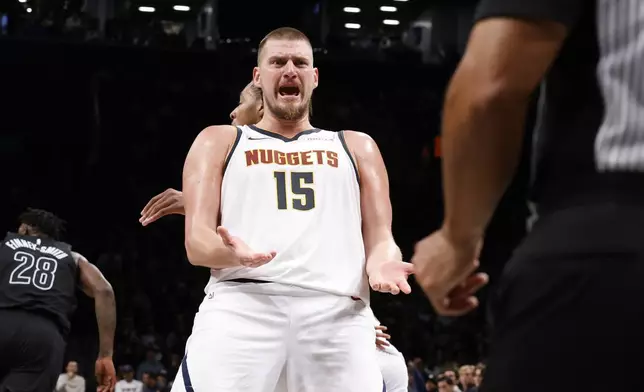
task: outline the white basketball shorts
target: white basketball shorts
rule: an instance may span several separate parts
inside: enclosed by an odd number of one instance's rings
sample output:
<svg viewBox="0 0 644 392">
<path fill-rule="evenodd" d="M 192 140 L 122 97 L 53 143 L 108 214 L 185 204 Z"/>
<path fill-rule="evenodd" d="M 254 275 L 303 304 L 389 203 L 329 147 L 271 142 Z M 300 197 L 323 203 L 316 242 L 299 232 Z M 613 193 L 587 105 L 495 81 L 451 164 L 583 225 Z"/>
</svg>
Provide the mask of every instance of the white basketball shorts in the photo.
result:
<svg viewBox="0 0 644 392">
<path fill-rule="evenodd" d="M 222 282 L 210 286 L 195 318 L 192 334 L 186 345 L 186 355 L 172 387 L 172 392 L 273 392 L 279 389 L 291 392 L 382 392 L 383 380 L 374 353 L 375 332 L 365 304 L 359 300 L 291 287 L 281 290 L 285 287 L 272 283 L 244 283 Z"/>
<path fill-rule="evenodd" d="M 376 349 L 376 357 L 384 382 L 386 388 L 386 392 L 407 392 L 409 381 L 407 366 L 403 355 L 396 349 L 392 346 L 388 346 L 385 350 Z"/>
</svg>

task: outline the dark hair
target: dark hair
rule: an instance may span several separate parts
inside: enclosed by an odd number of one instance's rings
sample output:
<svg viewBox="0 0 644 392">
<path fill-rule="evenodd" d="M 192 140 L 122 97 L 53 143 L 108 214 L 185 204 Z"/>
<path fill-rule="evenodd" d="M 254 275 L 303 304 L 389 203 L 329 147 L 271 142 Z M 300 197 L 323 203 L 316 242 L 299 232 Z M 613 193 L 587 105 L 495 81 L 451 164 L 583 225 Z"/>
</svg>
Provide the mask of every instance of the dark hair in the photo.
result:
<svg viewBox="0 0 644 392">
<path fill-rule="evenodd" d="M 443 377 L 439 377 L 436 381 L 437 384 L 441 382 L 445 382 L 449 385 L 452 386 L 454 383 L 452 379 L 451 378 L 442 376 Z"/>
<path fill-rule="evenodd" d="M 29 208 L 19 216 L 19 223 L 29 226 L 38 233 L 56 240 L 60 240 L 65 230 L 65 221 L 61 219 L 52 213 L 41 209 Z"/>
<path fill-rule="evenodd" d="M 253 96 L 256 100 L 263 101 L 262 89 L 258 87 L 256 87 L 252 81 L 246 85 L 243 90 L 249 89 L 248 90 Z"/>
</svg>

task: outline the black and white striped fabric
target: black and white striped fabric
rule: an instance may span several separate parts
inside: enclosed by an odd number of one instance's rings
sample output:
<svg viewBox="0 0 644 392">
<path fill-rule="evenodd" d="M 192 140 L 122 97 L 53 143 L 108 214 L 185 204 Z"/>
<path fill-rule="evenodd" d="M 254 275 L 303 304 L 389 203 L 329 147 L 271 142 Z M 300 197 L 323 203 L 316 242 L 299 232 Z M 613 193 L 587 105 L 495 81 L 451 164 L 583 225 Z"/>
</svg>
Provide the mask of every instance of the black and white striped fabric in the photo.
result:
<svg viewBox="0 0 644 392">
<path fill-rule="evenodd" d="M 533 20 L 545 20 L 557 22 L 567 27 L 569 35 L 542 83 L 536 126 L 533 135 L 533 174 L 531 200 L 535 202 L 539 211 L 598 201 L 613 201 L 627 194 L 633 200 L 633 193 L 641 193 L 644 203 L 644 185 L 634 190 L 635 183 L 644 184 L 644 0 L 482 0 L 477 13 L 477 20 L 499 17 Z"/>
<path fill-rule="evenodd" d="M 599 0 L 596 5 L 597 9 L 597 29 L 600 57 L 597 67 L 598 80 L 605 104 L 604 117 L 595 140 L 595 157 L 597 168 L 602 171 L 644 171 L 644 0 Z"/>
</svg>

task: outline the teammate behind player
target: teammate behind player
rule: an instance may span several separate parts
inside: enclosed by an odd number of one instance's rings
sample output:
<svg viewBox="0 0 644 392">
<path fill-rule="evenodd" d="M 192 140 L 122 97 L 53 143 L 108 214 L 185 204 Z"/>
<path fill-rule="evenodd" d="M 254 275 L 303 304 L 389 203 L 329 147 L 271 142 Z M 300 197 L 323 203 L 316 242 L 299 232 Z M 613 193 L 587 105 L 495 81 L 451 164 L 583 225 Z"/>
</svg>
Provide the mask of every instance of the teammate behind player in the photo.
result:
<svg viewBox="0 0 644 392">
<path fill-rule="evenodd" d="M 403 355 L 388 341 L 390 337 L 386 333 L 387 327 L 380 324 L 372 311 L 370 316 L 375 320 L 376 338 L 376 353 L 378 362 L 387 392 L 407 392 L 408 374 L 406 365 Z M 140 221 L 144 227 L 164 216 L 175 214 L 185 215 L 182 192 L 170 188 L 152 198 L 146 205 L 141 213 Z M 230 117 L 234 125 L 244 125 L 257 123 L 261 120 L 263 112 L 262 95 L 261 89 L 254 86 L 251 81 L 244 89 L 240 95 L 240 100 L 238 105 L 231 113 Z"/>
<path fill-rule="evenodd" d="M 143 209 L 139 221 L 144 227 L 164 216 L 176 214 L 179 215 L 185 215 L 183 196 L 181 192 L 173 189 L 167 189 L 167 190 L 153 197 L 146 205 Z M 262 118 L 263 114 L 263 108 L 262 91 L 251 82 L 241 91 L 238 105 L 230 114 L 233 126 L 257 124 Z"/>
<path fill-rule="evenodd" d="M 370 309 L 372 319 L 374 320 L 376 331 L 376 355 L 379 368 L 383 378 L 386 392 L 408 392 L 409 377 L 407 365 L 404 357 L 402 353 L 388 341 L 390 337 L 386 332 L 387 327 L 383 326 Z"/>
<path fill-rule="evenodd" d="M 230 114 L 230 118 L 233 126 L 256 124 L 263 118 L 263 107 L 262 90 L 254 85 L 252 81 L 241 91 L 240 98 L 238 105 Z"/>
<path fill-rule="evenodd" d="M 411 291 L 406 279 L 412 268 L 404 262 L 391 234 L 391 208 L 386 170 L 377 146 L 367 135 L 354 132 L 330 132 L 314 128 L 309 122 L 308 109 L 312 93 L 318 83 L 318 71 L 313 65 L 312 48 L 306 36 L 295 29 L 283 28 L 272 32 L 260 43 L 257 66 L 254 70 L 254 84 L 263 90 L 264 116 L 256 126 L 218 126 L 206 128 L 193 143 L 184 167 L 183 186 L 186 215 L 186 250 L 191 264 L 211 268 L 211 280 L 206 288 L 207 295 L 199 310 L 180 371 L 173 386 L 174 391 L 205 389 L 220 392 L 244 390 L 269 391 L 274 388 L 281 373 L 286 369 L 288 390 L 301 392 L 334 390 L 369 392 L 382 390 L 382 379 L 373 353 L 374 329 L 368 316 L 369 288 L 394 294 Z"/>
<path fill-rule="evenodd" d="M 116 317 L 114 294 L 111 286 L 105 279 L 99 270 L 78 253 L 72 251 L 70 245 L 59 240 L 65 223 L 49 211 L 30 209 L 20 216 L 20 226 L 17 233 L 8 233 L 0 248 L 0 333 L 0 391 L 43 392 L 53 392 L 62 365 L 66 345 L 65 340 L 70 328 L 70 318 L 76 307 L 76 292 L 79 287 L 88 295 L 94 298 L 99 334 L 99 356 L 96 362 L 96 374 L 99 385 L 98 391 L 112 391 L 116 380 L 112 356 Z"/>
</svg>

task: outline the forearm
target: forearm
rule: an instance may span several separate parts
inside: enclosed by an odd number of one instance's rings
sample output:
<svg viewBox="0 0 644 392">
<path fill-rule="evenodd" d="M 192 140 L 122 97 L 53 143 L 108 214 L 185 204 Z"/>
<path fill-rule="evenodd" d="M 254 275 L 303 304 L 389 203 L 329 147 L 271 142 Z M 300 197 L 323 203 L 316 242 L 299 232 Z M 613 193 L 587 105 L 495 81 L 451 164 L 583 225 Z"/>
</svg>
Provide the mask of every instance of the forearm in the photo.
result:
<svg viewBox="0 0 644 392">
<path fill-rule="evenodd" d="M 511 180 L 516 169 L 522 147 L 523 131 L 528 100 L 499 94 L 487 99 L 468 99 L 457 92 L 449 94 L 445 104 L 442 141 L 443 161 L 443 181 L 445 208 L 444 227 L 454 239 L 467 241 L 481 238 L 499 202 Z"/>
<path fill-rule="evenodd" d="M 97 320 L 99 336 L 99 357 L 110 357 L 113 355 L 114 339 L 116 324 L 116 304 L 113 290 L 109 287 L 94 294 L 96 316 Z"/>
<path fill-rule="evenodd" d="M 240 266 L 239 261 L 228 247 L 226 247 L 221 238 L 215 231 L 209 228 L 203 227 L 201 228 L 196 228 L 187 233 L 185 245 L 189 261 L 194 265 L 217 269 L 235 267 Z"/>
<path fill-rule="evenodd" d="M 383 239 L 366 248 L 366 271 L 369 276 L 371 272 L 377 270 L 381 263 L 396 260 L 402 260 L 402 254 L 400 249 L 397 245 L 392 237 Z"/>
</svg>

